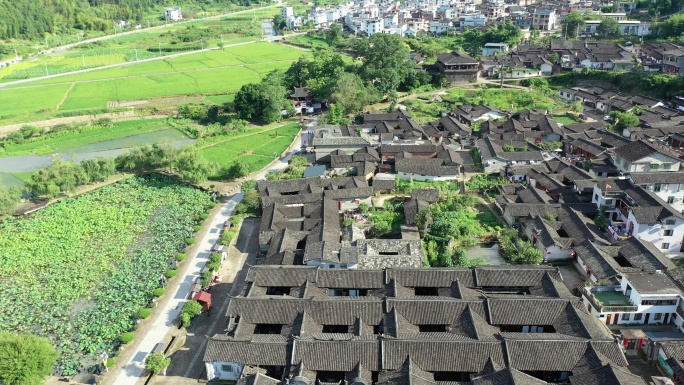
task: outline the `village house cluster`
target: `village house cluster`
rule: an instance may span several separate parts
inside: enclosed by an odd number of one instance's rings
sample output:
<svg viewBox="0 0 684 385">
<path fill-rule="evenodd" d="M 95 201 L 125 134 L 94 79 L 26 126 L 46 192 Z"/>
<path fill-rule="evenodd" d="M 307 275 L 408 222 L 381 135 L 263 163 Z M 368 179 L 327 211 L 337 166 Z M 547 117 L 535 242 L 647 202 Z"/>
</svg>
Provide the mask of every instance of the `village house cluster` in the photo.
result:
<svg viewBox="0 0 684 385">
<path fill-rule="evenodd" d="M 624 353 L 639 350 L 679 384 L 684 378 L 684 273 L 672 260 L 681 257 L 684 231 L 683 115 L 676 104 L 593 86 L 559 90 L 559 97 L 586 107 L 585 123 L 561 124 L 545 111 L 523 110 L 513 113 L 482 105 L 459 105 L 435 121 L 420 125 L 405 111 L 363 114 L 361 123 L 353 125 L 321 125 L 304 132 L 309 165 L 302 179 L 260 181 L 257 186 L 263 210 L 259 232 L 259 255 L 229 305 L 226 332 L 210 338 L 204 357 L 208 378 L 272 384 L 380 384 L 457 382 L 465 384 L 645 384 L 642 379 L 629 373 Z M 404 219 L 399 232 L 390 237 L 378 237 L 344 221 L 358 218 L 362 205 L 373 206 L 373 197 L 395 193 L 400 182 L 448 182 L 461 185 L 481 172 L 498 175 L 508 181 L 493 187 L 494 201 L 503 221 L 543 253 L 545 262 L 570 264 L 584 281 L 573 286 L 553 267 L 497 266 L 471 268 L 422 268 L 425 259 L 418 217 L 422 211 L 444 198 L 436 188 L 424 187 L 399 195 Z M 604 119 L 612 112 L 628 112 L 640 109 L 639 124 L 619 132 L 609 130 Z M 293 103 L 316 104 L 304 88 L 293 91 Z M 454 57 L 441 56 L 439 60 L 456 66 Z"/>
</svg>

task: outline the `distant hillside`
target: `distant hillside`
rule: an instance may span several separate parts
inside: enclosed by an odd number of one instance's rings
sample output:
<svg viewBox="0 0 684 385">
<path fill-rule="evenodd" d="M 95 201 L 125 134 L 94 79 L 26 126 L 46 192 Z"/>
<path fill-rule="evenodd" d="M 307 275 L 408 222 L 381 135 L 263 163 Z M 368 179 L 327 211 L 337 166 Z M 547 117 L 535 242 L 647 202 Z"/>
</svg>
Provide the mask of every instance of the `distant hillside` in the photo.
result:
<svg viewBox="0 0 684 385">
<path fill-rule="evenodd" d="M 212 7 L 230 4 L 238 4 L 245 5 L 249 4 L 251 0 L 179 0 L 175 1 L 167 0 L 0 0 L 0 39 L 42 39 L 46 33 L 57 34 L 69 34 L 74 29 L 86 31 L 104 31 L 108 29 L 112 29 L 113 21 L 119 19 L 133 21 L 141 21 L 145 13 L 157 6 L 181 6 L 190 4 L 201 7 L 205 6 Z"/>
</svg>

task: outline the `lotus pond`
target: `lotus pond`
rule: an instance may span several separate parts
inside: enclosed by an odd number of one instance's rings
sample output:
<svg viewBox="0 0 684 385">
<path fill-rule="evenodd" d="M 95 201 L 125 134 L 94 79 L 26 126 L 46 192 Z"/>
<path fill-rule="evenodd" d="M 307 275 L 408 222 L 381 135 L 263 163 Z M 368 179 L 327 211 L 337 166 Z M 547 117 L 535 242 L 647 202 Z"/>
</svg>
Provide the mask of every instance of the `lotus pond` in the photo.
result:
<svg viewBox="0 0 684 385">
<path fill-rule="evenodd" d="M 214 205 L 209 195 L 159 174 L 128 179 L 77 198 L 67 199 L 26 217 L 8 219 L 0 224 L 0 330 L 34 334 L 50 338 L 61 353 L 54 371 L 67 376 L 87 367 L 103 352 L 111 354 L 118 348 L 118 336 L 135 328 L 137 311 L 151 303 L 152 290 L 160 286 L 160 279 L 177 253 L 185 249 L 185 241 L 191 234 L 193 225 L 201 222 L 202 215 Z"/>
</svg>

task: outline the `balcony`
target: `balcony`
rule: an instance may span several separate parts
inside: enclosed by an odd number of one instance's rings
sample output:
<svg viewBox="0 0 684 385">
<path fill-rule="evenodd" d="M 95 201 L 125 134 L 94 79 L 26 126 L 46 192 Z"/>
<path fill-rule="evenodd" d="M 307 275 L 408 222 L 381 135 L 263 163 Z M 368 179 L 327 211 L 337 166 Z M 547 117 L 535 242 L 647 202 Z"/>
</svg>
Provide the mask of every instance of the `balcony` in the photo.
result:
<svg viewBox="0 0 684 385">
<path fill-rule="evenodd" d="M 629 299 L 625 295 L 618 291 L 611 290 L 599 291 L 593 291 L 586 286 L 584 290 L 584 295 L 595 309 L 600 313 L 613 312 L 636 312 L 639 308 L 633 305 Z"/>
</svg>

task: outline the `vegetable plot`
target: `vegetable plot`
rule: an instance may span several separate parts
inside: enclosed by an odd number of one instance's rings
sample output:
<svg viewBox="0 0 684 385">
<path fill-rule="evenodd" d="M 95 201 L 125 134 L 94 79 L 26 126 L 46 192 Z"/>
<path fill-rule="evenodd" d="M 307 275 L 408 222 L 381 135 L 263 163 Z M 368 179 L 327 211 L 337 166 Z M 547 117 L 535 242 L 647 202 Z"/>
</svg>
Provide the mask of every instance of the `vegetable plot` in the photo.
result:
<svg viewBox="0 0 684 385">
<path fill-rule="evenodd" d="M 129 179 L 77 198 L 64 200 L 27 217 L 18 219 L 11 218 L 0 224 L 0 329 L 49 337 L 56 345 L 60 353 L 55 372 L 67 375 L 89 366 L 104 350 L 110 354 L 118 348 L 120 335 L 133 329 L 138 311 L 151 303 L 154 289 L 160 287 L 163 275 L 178 253 L 185 249 L 185 238 L 191 237 L 193 225 L 201 222 L 201 215 L 213 206 L 210 196 L 193 188 L 178 184 L 168 177 L 155 175 Z"/>
</svg>

